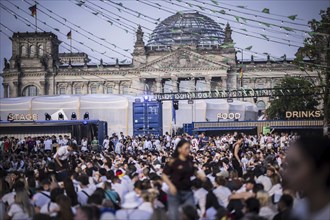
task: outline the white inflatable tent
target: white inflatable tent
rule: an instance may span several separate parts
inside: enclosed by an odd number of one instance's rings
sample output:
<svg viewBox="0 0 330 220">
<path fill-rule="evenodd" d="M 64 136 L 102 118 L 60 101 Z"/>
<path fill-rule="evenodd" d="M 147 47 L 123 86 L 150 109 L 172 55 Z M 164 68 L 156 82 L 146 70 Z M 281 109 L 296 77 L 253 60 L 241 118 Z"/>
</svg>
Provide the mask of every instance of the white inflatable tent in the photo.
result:
<svg viewBox="0 0 330 220">
<path fill-rule="evenodd" d="M 53 120 L 58 120 L 58 112 L 64 113 L 64 118 L 70 120 L 72 112 L 76 112 L 77 119 L 83 119 L 83 115 L 88 111 L 90 120 L 95 119 L 108 122 L 108 134 L 115 133 L 123 132 L 132 136 L 133 133 L 133 107 L 132 103 L 138 98 L 143 101 L 142 97 L 101 94 L 90 94 L 88 95 L 67 95 L 13 98 L 0 99 L 0 115 L 2 120 L 6 121 L 9 113 L 18 114 L 38 114 L 38 120 L 45 120 L 45 113 L 51 114 Z M 194 100 L 193 104 L 189 104 L 187 100 L 179 101 L 179 110 L 176 111 L 176 124 L 174 125 L 172 121 L 172 101 L 163 101 L 163 133 L 169 132 L 173 129 L 180 127 L 185 123 L 197 122 L 210 121 L 218 121 L 218 114 L 223 113 L 227 114 L 232 113 L 240 113 L 239 121 L 246 120 L 257 120 L 257 114 L 258 110 L 255 104 L 247 102 L 237 101 L 236 100 L 231 103 L 220 99 L 218 100 Z M 226 121 L 224 118 L 220 121 Z"/>
</svg>

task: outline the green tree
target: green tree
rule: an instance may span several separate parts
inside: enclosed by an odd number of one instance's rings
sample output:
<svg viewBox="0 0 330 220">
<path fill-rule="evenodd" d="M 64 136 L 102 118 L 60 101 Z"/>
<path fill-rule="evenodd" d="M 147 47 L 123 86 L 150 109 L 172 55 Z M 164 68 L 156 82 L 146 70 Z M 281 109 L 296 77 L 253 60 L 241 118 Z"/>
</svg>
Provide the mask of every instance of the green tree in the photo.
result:
<svg viewBox="0 0 330 220">
<path fill-rule="evenodd" d="M 285 115 L 286 111 L 311 111 L 316 110 L 319 103 L 318 99 L 316 95 L 314 95 L 318 93 L 318 88 L 314 87 L 312 82 L 303 78 L 299 77 L 294 77 L 286 76 L 281 80 L 279 84 L 273 88 L 279 89 L 275 94 L 275 100 L 271 101 L 271 106 L 265 111 L 270 119 L 285 119 Z M 296 96 L 283 96 L 280 89 L 291 89 L 293 92 L 295 89 L 305 95 L 298 95 L 298 91 Z"/>
<path fill-rule="evenodd" d="M 299 66 L 300 70 L 305 72 L 308 76 L 310 72 L 316 72 L 318 76 L 319 85 L 323 87 L 323 91 L 322 100 L 323 106 L 322 108 L 324 116 L 324 135 L 328 134 L 328 127 L 330 123 L 329 119 L 330 117 L 330 96 L 329 92 L 330 88 L 330 8 L 325 9 L 320 12 L 321 18 L 320 22 L 314 19 L 308 22 L 312 31 L 309 33 L 309 37 L 304 40 L 304 46 L 297 51 L 296 56 L 295 63 Z"/>
</svg>

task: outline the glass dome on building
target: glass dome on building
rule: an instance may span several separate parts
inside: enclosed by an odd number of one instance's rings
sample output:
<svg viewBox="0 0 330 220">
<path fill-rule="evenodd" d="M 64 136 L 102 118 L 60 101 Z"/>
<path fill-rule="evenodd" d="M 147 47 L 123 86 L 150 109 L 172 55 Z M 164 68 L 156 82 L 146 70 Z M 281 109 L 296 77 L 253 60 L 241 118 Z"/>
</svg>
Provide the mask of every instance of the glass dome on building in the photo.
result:
<svg viewBox="0 0 330 220">
<path fill-rule="evenodd" d="M 201 45 L 215 45 L 222 44 L 224 39 L 224 33 L 222 29 L 219 24 L 210 18 L 204 15 L 197 12 L 179 12 L 167 18 L 157 25 L 157 26 L 152 33 L 147 45 L 149 46 L 164 45 L 190 45 L 194 44 Z"/>
</svg>

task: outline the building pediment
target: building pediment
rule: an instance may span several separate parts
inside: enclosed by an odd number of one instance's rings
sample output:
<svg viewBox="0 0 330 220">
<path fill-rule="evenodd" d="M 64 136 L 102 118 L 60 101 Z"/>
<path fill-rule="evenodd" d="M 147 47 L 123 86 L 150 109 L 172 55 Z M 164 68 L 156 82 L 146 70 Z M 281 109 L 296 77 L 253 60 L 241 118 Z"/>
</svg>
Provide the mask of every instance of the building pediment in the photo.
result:
<svg viewBox="0 0 330 220">
<path fill-rule="evenodd" d="M 204 56 L 192 51 L 184 49 L 180 49 L 169 54 L 156 59 L 146 64 L 139 69 L 143 70 L 154 70 L 161 69 L 159 70 L 180 69 L 207 69 L 227 69 L 231 67 L 226 64 L 212 59 L 208 57 Z"/>
</svg>

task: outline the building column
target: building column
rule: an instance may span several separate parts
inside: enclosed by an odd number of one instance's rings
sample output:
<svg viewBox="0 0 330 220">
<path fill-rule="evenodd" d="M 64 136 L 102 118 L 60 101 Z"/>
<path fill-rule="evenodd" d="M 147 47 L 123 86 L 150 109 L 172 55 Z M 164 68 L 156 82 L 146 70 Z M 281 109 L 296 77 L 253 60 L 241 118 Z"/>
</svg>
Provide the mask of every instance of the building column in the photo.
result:
<svg viewBox="0 0 330 220">
<path fill-rule="evenodd" d="M 46 94 L 45 81 L 39 81 L 40 86 L 41 90 L 39 95 L 48 95 Z"/>
<path fill-rule="evenodd" d="M 82 94 L 89 94 L 89 82 L 84 82 L 83 85 L 82 90 Z"/>
<path fill-rule="evenodd" d="M 211 85 L 212 77 L 208 76 L 206 76 L 205 79 L 205 91 L 211 91 Z"/>
<path fill-rule="evenodd" d="M 162 79 L 161 78 L 157 78 L 155 79 L 156 83 L 156 93 L 161 93 L 162 91 Z"/>
<path fill-rule="evenodd" d="M 118 82 L 114 82 L 115 84 L 113 93 L 116 94 L 120 94 L 120 81 L 116 81 Z"/>
<path fill-rule="evenodd" d="M 13 87 L 12 91 L 11 95 L 12 93 L 11 97 L 18 97 L 23 95 L 24 94 L 20 94 L 19 87 L 19 82 L 15 81 L 14 83 L 13 81 Z"/>
<path fill-rule="evenodd" d="M 221 77 L 222 83 L 222 88 L 223 90 L 227 90 L 228 89 L 227 86 L 227 79 L 228 81 L 227 77 Z"/>
<path fill-rule="evenodd" d="M 104 82 L 100 82 L 99 85 L 99 93 L 103 94 L 107 93 L 105 91 L 105 87 L 106 81 L 102 81 Z"/>
<path fill-rule="evenodd" d="M 7 83 L 2 83 L 2 84 L 4 88 L 4 98 L 9 98 L 9 94 L 8 90 L 9 88 L 9 84 Z"/>
<path fill-rule="evenodd" d="M 178 77 L 174 76 L 171 77 L 172 88 L 171 89 L 173 93 L 177 93 L 178 91 Z"/>
<path fill-rule="evenodd" d="M 74 94 L 74 84 L 72 81 L 71 83 L 67 83 L 66 88 L 66 94 Z M 59 88 L 57 84 L 57 93 L 59 93 Z"/>
</svg>

